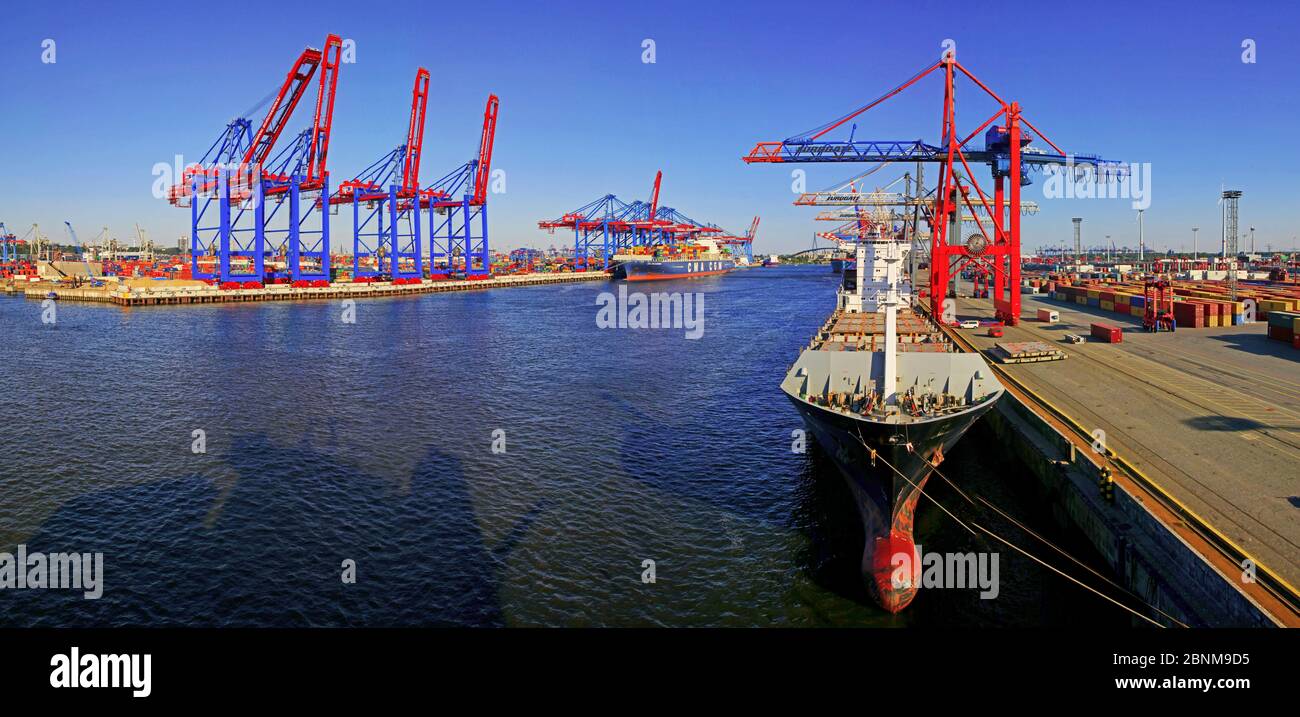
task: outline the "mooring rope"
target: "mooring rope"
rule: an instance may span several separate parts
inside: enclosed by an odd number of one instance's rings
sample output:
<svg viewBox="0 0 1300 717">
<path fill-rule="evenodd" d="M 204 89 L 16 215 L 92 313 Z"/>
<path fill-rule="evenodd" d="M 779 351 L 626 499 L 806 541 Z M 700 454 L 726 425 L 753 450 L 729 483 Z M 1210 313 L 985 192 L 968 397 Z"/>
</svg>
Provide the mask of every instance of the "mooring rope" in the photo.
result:
<svg viewBox="0 0 1300 717">
<path fill-rule="evenodd" d="M 940 503 L 927 494 L 920 486 L 896 468 L 877 451 L 871 448 L 862 436 L 859 428 L 855 427 L 858 433 L 858 438 L 862 445 L 870 451 L 873 458 L 878 458 L 884 462 L 888 467 L 914 487 L 922 495 L 928 498 L 937 506 L 946 513 L 954 520 L 973 535 L 978 537 L 978 533 L 970 527 Z"/>
<path fill-rule="evenodd" d="M 1050 570 L 1106 600 L 1118 606 L 1132 614 L 1160 628 L 1165 628 L 1166 626 L 1140 613 L 1071 576 L 1022 549 L 987 529 L 975 524 L 978 527 L 992 537 Z"/>
<path fill-rule="evenodd" d="M 1130 590 L 1120 585 L 1074 556 L 1050 540 L 1042 536 L 1024 524 L 1014 518 L 982 496 L 977 495 L 976 499 L 1003 518 L 1060 554 L 1113 587 L 1125 593 L 1181 627 L 1188 627 L 1186 624 L 1152 604 L 1148 602 Z M 955 482 L 950 479 L 939 470 L 937 466 L 931 466 L 932 471 L 973 505 L 978 508 L 979 506 L 957 486 Z"/>
<path fill-rule="evenodd" d="M 915 482 L 897 468 L 865 440 L 859 428 L 855 427 L 858 440 L 866 450 L 870 451 L 873 458 L 883 461 L 885 465 L 915 488 L 919 493 L 927 498 L 960 525 L 973 535 L 986 534 L 1029 558 L 1037 563 L 1092 593 L 1120 607 L 1130 613 L 1158 627 L 1165 628 L 1166 626 L 1138 612 L 1091 586 L 1086 584 L 1031 554 L 990 530 L 972 521 L 969 525 L 946 507 L 927 493 Z M 1120 589 L 1132 596 L 1147 607 L 1169 618 L 1182 627 L 1187 626 L 1162 611 L 1121 587 L 1116 585 Z M 955 484 L 940 473 L 935 466 L 931 465 L 931 469 L 950 485 L 956 488 Z M 957 487 L 959 494 L 974 506 L 979 506 Z M 1052 547 L 1076 562 L 1079 561 L 1053 545 Z M 1049 541 L 1035 534 L 1035 536 L 1051 545 Z M 908 446 L 909 452 L 914 452 L 909 441 Z M 1012 522 L 1020 526 L 1018 522 L 1006 516 Z M 991 507 L 991 503 L 983 501 Z M 1110 580 L 1106 582 L 1115 585 Z M 1098 575 L 1105 580 L 1104 576 Z"/>
</svg>

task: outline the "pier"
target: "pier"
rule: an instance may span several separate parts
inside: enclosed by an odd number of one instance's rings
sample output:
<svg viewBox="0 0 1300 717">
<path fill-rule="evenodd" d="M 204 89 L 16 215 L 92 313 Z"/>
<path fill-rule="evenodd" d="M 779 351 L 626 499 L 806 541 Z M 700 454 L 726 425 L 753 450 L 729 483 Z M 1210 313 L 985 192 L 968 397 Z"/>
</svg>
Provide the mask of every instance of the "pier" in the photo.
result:
<svg viewBox="0 0 1300 717">
<path fill-rule="evenodd" d="M 31 299 L 44 300 L 52 291 L 60 301 L 109 303 L 128 307 L 274 301 L 307 301 L 410 296 L 433 293 L 609 280 L 603 271 L 498 276 L 480 280 L 456 280 L 434 281 L 425 279 L 413 284 L 395 284 L 390 282 L 348 283 L 336 282 L 327 287 L 293 287 L 289 285 L 272 285 L 261 288 L 239 289 L 219 289 L 213 286 L 178 286 L 168 281 L 157 281 L 155 286 L 135 287 L 113 284 L 98 287 L 84 286 L 73 289 L 54 282 L 7 282 L 4 286 L 6 293 L 21 293 Z"/>
<path fill-rule="evenodd" d="M 1026 296 L 1021 322 L 993 338 L 987 329 L 944 328 L 959 346 L 984 353 L 1010 394 L 989 417 L 994 429 L 1036 475 L 1058 521 L 1076 526 L 1108 561 L 1124 587 L 1191 626 L 1300 626 L 1300 531 L 1297 468 L 1300 464 L 1300 391 L 1290 347 L 1268 341 L 1259 325 L 1239 325 L 1153 334 L 1142 331 L 1139 319 L 1116 321 L 1113 314 L 1041 296 Z M 1018 364 L 999 364 L 992 349 L 996 343 L 1038 341 L 1063 349 L 1068 360 Z M 1100 320 L 1118 324 L 1126 334 L 1122 343 L 1067 343 L 1066 334 L 1087 334 L 1089 324 Z M 988 299 L 958 299 L 957 317 L 988 316 L 993 308 Z M 1040 307 L 1059 312 L 1059 323 L 1039 322 L 1033 317 Z"/>
</svg>

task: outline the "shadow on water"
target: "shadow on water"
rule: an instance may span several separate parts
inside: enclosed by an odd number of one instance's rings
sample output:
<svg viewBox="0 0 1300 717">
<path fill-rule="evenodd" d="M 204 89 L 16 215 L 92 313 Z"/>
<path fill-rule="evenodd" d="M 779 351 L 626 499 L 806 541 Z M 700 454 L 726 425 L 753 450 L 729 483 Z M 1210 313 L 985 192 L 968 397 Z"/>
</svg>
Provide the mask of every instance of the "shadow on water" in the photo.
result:
<svg viewBox="0 0 1300 717">
<path fill-rule="evenodd" d="M 361 471 L 321 452 L 273 444 L 265 435 L 245 435 L 235 439 L 232 465 L 239 477 L 223 501 L 220 488 L 204 477 L 179 478 L 88 494 L 62 506 L 27 543 L 29 552 L 103 552 L 105 593 L 99 600 L 84 600 L 80 591 L 16 590 L 6 595 L 10 602 L 0 620 L 5 625 L 116 626 L 194 626 L 503 625 L 492 553 L 484 544 L 459 461 L 430 447 L 406 483 L 396 489 L 392 480 Z M 342 563 L 349 559 L 356 562 L 356 584 L 343 584 Z M 497 551 L 509 550 L 509 538 Z M 512 535 L 528 530 L 517 525 Z"/>
<path fill-rule="evenodd" d="M 799 478 L 795 508 L 791 518 L 794 527 L 804 533 L 808 539 L 796 557 L 797 563 L 815 584 L 844 598 L 863 605 L 871 604 L 861 572 L 862 549 L 865 535 L 854 502 L 855 498 L 832 461 L 814 441 L 808 449 Z"/>
</svg>

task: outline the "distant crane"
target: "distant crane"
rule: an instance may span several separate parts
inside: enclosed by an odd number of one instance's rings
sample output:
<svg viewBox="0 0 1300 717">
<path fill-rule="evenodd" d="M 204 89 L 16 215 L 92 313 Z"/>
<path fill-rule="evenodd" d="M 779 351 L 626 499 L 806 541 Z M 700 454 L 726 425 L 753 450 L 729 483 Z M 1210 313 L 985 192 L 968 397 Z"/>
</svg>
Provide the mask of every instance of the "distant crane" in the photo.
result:
<svg viewBox="0 0 1300 717">
<path fill-rule="evenodd" d="M 760 220 L 760 216 L 755 216 L 749 228 L 744 235 L 739 236 L 725 235 L 717 235 L 712 238 L 720 245 L 728 245 L 740 247 L 740 250 L 749 264 L 753 264 L 753 242 Z"/>
<path fill-rule="evenodd" d="M 718 225 L 699 222 L 671 207 L 659 206 L 662 171 L 656 174 L 650 201 L 637 200 L 629 203 L 610 193 L 556 218 L 538 221 L 539 228 L 552 232 L 557 228 L 572 229 L 574 233 L 574 265 L 576 270 L 587 270 L 598 252 L 602 263 L 601 270 L 608 270 L 613 257 L 631 248 L 692 243 L 702 236 L 711 237 L 725 233 Z"/>
<path fill-rule="evenodd" d="M 70 221 L 66 220 L 64 222 L 68 231 L 72 245 L 75 248 L 80 247 L 80 242 Z"/>
<path fill-rule="evenodd" d="M 6 228 L 4 223 L 0 221 L 0 264 L 6 264 L 17 261 L 17 236 L 9 232 Z"/>
</svg>

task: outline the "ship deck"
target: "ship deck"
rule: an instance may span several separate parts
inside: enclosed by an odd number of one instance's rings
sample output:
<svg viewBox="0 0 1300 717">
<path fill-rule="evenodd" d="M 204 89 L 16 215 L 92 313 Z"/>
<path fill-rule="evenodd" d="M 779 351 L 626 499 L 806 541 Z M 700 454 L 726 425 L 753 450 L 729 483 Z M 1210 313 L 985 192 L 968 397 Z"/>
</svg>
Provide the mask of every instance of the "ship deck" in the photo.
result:
<svg viewBox="0 0 1300 717">
<path fill-rule="evenodd" d="M 814 349 L 828 351 L 884 351 L 885 315 L 878 313 L 855 313 L 835 312 L 818 333 L 814 343 Z M 952 345 L 928 319 L 907 309 L 899 312 L 896 325 L 900 351 L 919 352 L 947 352 L 953 350 Z"/>
<path fill-rule="evenodd" d="M 1107 445 L 1219 531 L 1292 585 L 1300 585 L 1300 389 L 1295 349 L 1267 339 L 1260 325 L 1177 330 L 1173 333 L 1148 334 L 1141 329 L 1140 320 L 1034 295 L 1023 295 L 1021 325 L 1005 328 L 1004 338 L 992 338 L 983 330 L 956 330 L 983 352 L 999 342 L 1042 341 L 1065 350 L 1068 361 L 1003 365 L 1001 369 L 1088 429 L 1103 429 Z M 1120 326 L 1125 332 L 1122 343 L 1064 343 L 1065 333 L 1087 335 L 1093 321 Z M 958 319 L 992 316 L 990 299 L 958 299 Z M 1034 318 L 1039 307 L 1059 311 L 1060 323 L 1041 323 Z"/>
</svg>

